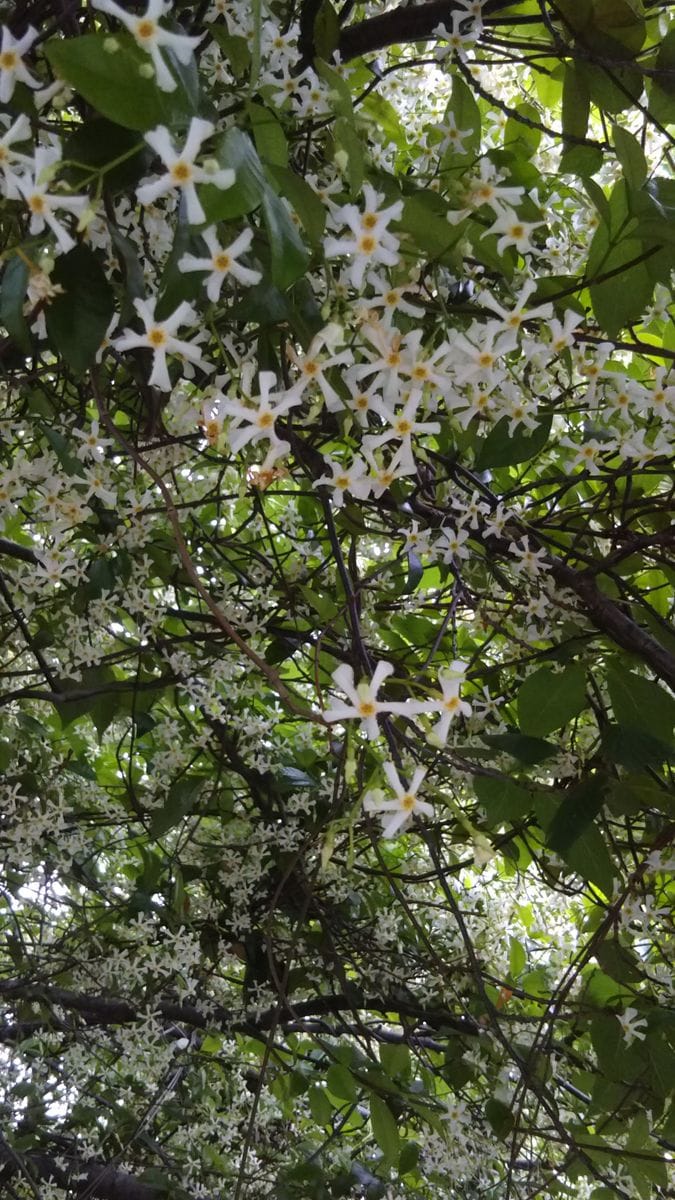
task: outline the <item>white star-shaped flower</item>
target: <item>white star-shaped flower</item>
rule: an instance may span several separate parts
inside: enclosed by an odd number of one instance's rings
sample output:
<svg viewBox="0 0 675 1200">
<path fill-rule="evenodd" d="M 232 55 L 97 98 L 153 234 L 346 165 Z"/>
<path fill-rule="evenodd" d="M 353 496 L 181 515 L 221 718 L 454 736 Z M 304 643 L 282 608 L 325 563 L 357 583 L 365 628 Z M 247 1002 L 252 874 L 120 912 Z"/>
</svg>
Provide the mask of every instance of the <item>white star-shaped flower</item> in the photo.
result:
<svg viewBox="0 0 675 1200">
<path fill-rule="evenodd" d="M 146 348 L 153 351 L 153 365 L 151 374 L 148 382 L 162 391 L 171 391 L 172 386 L 167 364 L 167 354 L 179 355 L 200 366 L 203 370 L 208 371 L 212 369 L 211 365 L 203 359 L 198 347 L 175 336 L 176 331 L 181 325 L 194 323 L 197 319 L 194 311 L 187 302 L 182 302 L 170 316 L 161 321 L 155 319 L 156 300 L 135 299 L 134 305 L 145 326 L 144 333 L 138 333 L 130 329 L 125 330 L 122 335 L 112 341 L 112 345 L 118 350 L 124 351 L 139 348 Z"/>
<path fill-rule="evenodd" d="M 213 303 L 218 300 L 224 282 L 227 276 L 231 276 L 244 286 L 251 286 L 259 282 L 262 277 L 261 272 L 244 266 L 237 261 L 238 256 L 246 252 L 249 248 L 253 238 L 253 230 L 245 229 L 235 240 L 226 247 L 220 246 L 214 225 L 200 233 L 210 252 L 210 258 L 200 257 L 190 254 L 184 254 L 178 262 L 178 267 L 181 272 L 203 271 L 209 273 L 205 283 L 207 296 Z"/>
<path fill-rule="evenodd" d="M 212 171 L 196 165 L 195 160 L 203 143 L 214 131 L 215 127 L 212 122 L 199 118 L 192 118 L 183 148 L 177 151 L 166 126 L 159 126 L 145 135 L 145 139 L 161 159 L 167 169 L 166 174 L 154 180 L 143 183 L 137 190 L 137 196 L 140 203 L 146 205 L 152 204 L 158 198 L 174 189 L 180 189 L 185 198 L 188 223 L 197 225 L 205 222 L 206 217 L 196 191 L 196 183 L 210 183 L 224 190 L 232 186 L 235 180 L 234 170 L 221 168 Z"/>
<path fill-rule="evenodd" d="M 403 784 L 393 763 L 387 761 L 383 766 L 383 771 L 394 794 L 395 799 L 385 799 L 381 791 L 368 792 L 364 799 L 364 811 L 387 814 L 383 820 L 382 837 L 392 838 L 410 823 L 413 816 L 421 814 L 430 817 L 435 814 L 432 805 L 419 799 L 417 793 L 426 774 L 426 769 L 420 766 L 416 769 L 408 787 Z"/>
<path fill-rule="evenodd" d="M 113 0 L 92 0 L 93 7 L 117 18 L 133 36 L 140 48 L 150 55 L 155 71 L 157 82 L 160 89 L 167 92 L 175 91 L 177 84 L 161 54 L 161 48 L 169 49 L 183 65 L 188 63 L 201 38 L 175 33 L 165 29 L 159 23 L 159 19 L 172 7 L 171 0 L 149 0 L 145 14 L 141 16 L 130 13 Z"/>
</svg>

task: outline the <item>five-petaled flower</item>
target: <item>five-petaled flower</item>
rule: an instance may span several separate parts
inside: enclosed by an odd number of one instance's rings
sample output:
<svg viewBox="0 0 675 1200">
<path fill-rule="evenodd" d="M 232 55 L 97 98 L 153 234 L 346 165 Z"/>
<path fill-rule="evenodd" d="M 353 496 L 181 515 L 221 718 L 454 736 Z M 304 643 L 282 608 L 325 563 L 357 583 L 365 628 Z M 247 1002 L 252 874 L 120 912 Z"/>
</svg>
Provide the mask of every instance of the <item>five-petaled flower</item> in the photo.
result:
<svg viewBox="0 0 675 1200">
<path fill-rule="evenodd" d="M 177 83 L 160 53 L 160 48 L 167 48 L 183 65 L 188 63 L 201 38 L 171 32 L 160 25 L 159 20 L 171 7 L 171 0 L 149 0 L 146 11 L 142 16 L 131 14 L 113 0 L 92 0 L 93 7 L 117 18 L 133 36 L 140 47 L 150 55 L 155 71 L 158 86 L 161 90 L 169 92 L 175 90 Z"/>
<path fill-rule="evenodd" d="M 360 719 L 362 728 L 372 741 L 379 736 L 377 717 L 383 714 L 410 716 L 428 711 L 431 706 L 429 702 L 409 701 L 381 701 L 377 699 L 377 694 L 385 679 L 395 672 L 392 663 L 382 661 L 377 664 L 371 680 L 362 680 L 357 686 L 355 682 L 353 668 L 347 664 L 341 664 L 333 673 L 332 677 L 334 684 L 347 694 L 351 704 L 340 703 L 324 712 L 324 719 L 328 723 L 353 719 Z"/>
<path fill-rule="evenodd" d="M 187 302 L 182 302 L 170 316 L 161 321 L 155 318 L 156 300 L 135 299 L 134 306 L 145 327 L 143 334 L 128 329 L 110 343 L 118 350 L 124 351 L 139 348 L 146 348 L 153 351 L 153 367 L 148 383 L 163 391 L 171 391 L 172 385 L 167 366 L 167 354 L 178 355 L 198 365 L 205 371 L 210 371 L 213 366 L 204 360 L 198 347 L 175 336 L 176 330 L 182 325 L 196 323 L 196 313 Z"/>
<path fill-rule="evenodd" d="M 417 794 L 426 774 L 426 768 L 417 767 L 408 786 L 403 784 L 393 763 L 386 761 L 383 765 L 383 770 L 391 789 L 394 793 L 394 799 L 385 799 L 381 790 L 369 791 L 364 798 L 363 806 L 365 811 L 381 814 L 386 814 L 383 818 L 382 837 L 392 838 L 409 824 L 413 817 L 420 814 L 431 817 L 435 814 L 432 805 L 420 799 Z"/>
<path fill-rule="evenodd" d="M 12 97 L 17 81 L 22 83 L 31 88 L 40 88 L 40 81 L 34 78 L 24 65 L 23 56 L 30 48 L 38 36 L 38 31 L 30 26 L 20 38 L 15 39 L 8 27 L 3 26 L 0 48 L 0 103 L 7 104 Z"/>
<path fill-rule="evenodd" d="M 221 290 L 226 277 L 230 276 L 246 287 L 259 283 L 263 275 L 259 271 L 244 266 L 238 261 L 238 256 L 246 252 L 249 248 L 253 239 L 253 231 L 247 228 L 232 242 L 226 247 L 221 246 L 218 240 L 215 225 L 203 230 L 201 235 L 210 253 L 210 257 L 201 257 L 185 253 L 178 262 L 178 267 L 181 272 L 203 271 L 209 273 L 205 282 L 207 296 L 213 303 L 219 299 Z"/>
<path fill-rule="evenodd" d="M 448 668 L 441 669 L 438 679 L 442 692 L 442 698 L 436 702 L 436 711 L 440 711 L 442 715 L 440 719 L 433 728 L 428 739 L 435 745 L 445 745 L 451 723 L 459 715 L 470 717 L 472 710 L 470 704 L 460 699 L 459 694 L 460 689 L 465 680 L 465 673 L 467 664 L 459 660 L 454 660 Z"/>
<path fill-rule="evenodd" d="M 644 1040 L 646 1036 L 644 1031 L 647 1027 L 647 1023 L 646 1019 L 639 1016 L 638 1010 L 632 1007 L 627 1007 L 622 1014 L 616 1014 L 618 1020 L 626 1043 L 630 1045 L 635 1039 Z"/>
<path fill-rule="evenodd" d="M 31 233 L 40 233 L 46 224 L 55 235 L 60 251 L 65 254 L 75 246 L 74 239 L 55 215 L 54 209 L 63 209 L 80 217 L 90 202 L 87 196 L 67 195 L 48 191 L 49 182 L 56 164 L 60 159 L 60 149 L 55 146 L 38 146 L 32 164 L 32 171 L 16 179 L 16 185 L 31 215 L 29 228 Z"/>
<path fill-rule="evenodd" d="M 195 225 L 202 224 L 207 220 L 196 190 L 196 183 L 210 183 L 223 190 L 232 186 L 235 180 L 234 170 L 223 168 L 210 170 L 203 166 L 197 166 L 195 161 L 203 143 L 214 131 L 215 127 L 212 122 L 196 117 L 192 119 L 183 148 L 177 151 L 166 126 L 160 126 L 144 135 L 145 139 L 161 159 L 167 169 L 166 173 L 157 179 L 143 183 L 137 190 L 137 196 L 140 203 L 146 205 L 152 204 L 158 198 L 174 189 L 180 189 L 185 199 L 188 222 Z"/>
</svg>

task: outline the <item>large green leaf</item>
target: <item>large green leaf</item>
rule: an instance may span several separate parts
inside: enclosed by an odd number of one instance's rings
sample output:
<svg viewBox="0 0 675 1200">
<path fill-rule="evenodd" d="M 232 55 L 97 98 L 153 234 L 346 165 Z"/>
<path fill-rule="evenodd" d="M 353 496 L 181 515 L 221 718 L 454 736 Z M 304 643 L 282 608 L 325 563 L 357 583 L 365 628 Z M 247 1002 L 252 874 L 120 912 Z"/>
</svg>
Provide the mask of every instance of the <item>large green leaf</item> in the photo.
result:
<svg viewBox="0 0 675 1200">
<path fill-rule="evenodd" d="M 529 735 L 540 737 L 560 728 L 580 713 L 586 704 L 585 689 L 585 670 L 581 665 L 575 664 L 557 673 L 547 667 L 542 667 L 526 679 L 519 689 L 517 701 L 519 724 L 522 731 Z"/>
<path fill-rule="evenodd" d="M 370 1115 L 373 1132 L 376 1141 L 381 1150 L 387 1166 L 392 1167 L 396 1165 L 400 1151 L 400 1141 L 396 1120 L 387 1103 L 377 1095 L 372 1094 L 370 1098 Z"/>
<path fill-rule="evenodd" d="M 666 743 L 671 739 L 675 722 L 675 699 L 657 683 L 633 672 L 614 667 L 607 671 L 607 683 L 615 718 L 620 725 L 644 732 Z"/>
<path fill-rule="evenodd" d="M 160 124 L 169 126 L 183 122 L 196 112 L 193 99 L 181 83 L 171 92 L 162 91 L 152 78 L 146 78 L 144 73 L 150 60 L 128 33 L 116 33 L 114 39 L 102 32 L 71 38 L 53 38 L 42 48 L 56 74 L 68 83 L 102 115 L 119 125 L 138 131 L 149 130 Z"/>
<path fill-rule="evenodd" d="M 67 254 L 58 258 L 53 274 L 53 280 L 63 288 L 63 294 L 56 297 L 46 309 L 46 322 L 49 339 L 53 348 L 70 366 L 76 374 L 83 374 L 91 365 L 102 344 L 115 309 L 114 295 L 98 255 L 85 245 L 78 245 Z"/>
<path fill-rule="evenodd" d="M 309 259 L 309 255 L 287 210 L 280 199 L 268 189 L 263 195 L 262 212 L 268 235 L 271 261 L 271 278 L 273 283 L 284 291 L 305 272 Z"/>
<path fill-rule="evenodd" d="M 530 431 L 523 427 L 511 433 L 509 419 L 505 416 L 493 427 L 484 439 L 481 434 L 477 437 L 478 447 L 475 466 L 478 470 L 515 465 L 522 462 L 529 462 L 546 446 L 550 433 L 552 421 L 551 417 L 545 417 L 538 421 L 536 429 Z"/>
<path fill-rule="evenodd" d="M 239 127 L 232 127 L 217 139 L 213 155 L 221 168 L 233 169 L 236 179 L 232 186 L 224 190 L 212 184 L 205 184 L 200 189 L 200 199 L 208 222 L 213 223 L 222 220 L 230 220 L 249 213 L 258 207 L 268 186 L 263 168 L 251 138 Z"/>
</svg>

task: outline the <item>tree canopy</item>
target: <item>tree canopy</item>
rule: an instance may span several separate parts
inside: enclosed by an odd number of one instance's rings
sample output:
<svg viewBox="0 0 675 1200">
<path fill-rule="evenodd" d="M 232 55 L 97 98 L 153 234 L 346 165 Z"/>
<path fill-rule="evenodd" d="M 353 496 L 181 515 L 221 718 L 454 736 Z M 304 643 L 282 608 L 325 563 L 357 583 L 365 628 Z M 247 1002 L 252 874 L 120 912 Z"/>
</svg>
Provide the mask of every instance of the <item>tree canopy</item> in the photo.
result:
<svg viewBox="0 0 675 1200">
<path fill-rule="evenodd" d="M 456 0 L 404 5 L 306 0 L 21 1 L 0 4 L 0 372 L 0 917 L 0 1194 L 10 1200 L 516 1200 L 674 1197 L 675 1110 L 673 697 L 673 529 L 675 20 L 668 0 Z"/>
</svg>

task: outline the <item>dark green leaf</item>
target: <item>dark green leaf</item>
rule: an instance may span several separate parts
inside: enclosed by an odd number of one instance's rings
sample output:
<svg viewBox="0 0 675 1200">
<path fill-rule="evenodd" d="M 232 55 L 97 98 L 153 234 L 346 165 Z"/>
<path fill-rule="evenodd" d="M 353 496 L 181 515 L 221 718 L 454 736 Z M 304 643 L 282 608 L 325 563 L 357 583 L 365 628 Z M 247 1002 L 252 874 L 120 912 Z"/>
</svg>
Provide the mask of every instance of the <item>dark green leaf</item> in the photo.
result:
<svg viewBox="0 0 675 1200">
<path fill-rule="evenodd" d="M 667 744 L 671 739 L 675 722 L 675 699 L 657 683 L 627 670 L 616 667 L 607 671 L 607 683 L 615 719 L 622 726 L 641 731 Z"/>
<path fill-rule="evenodd" d="M 485 1108 L 485 1116 L 494 1133 L 498 1138 L 505 1140 L 513 1129 L 515 1122 L 515 1117 L 510 1107 L 500 1100 L 493 1097 L 487 1101 Z"/>
<path fill-rule="evenodd" d="M 23 313 L 30 271 L 28 258 L 23 252 L 14 254 L 8 261 L 3 272 L 0 294 L 0 321 L 20 350 L 27 353 L 30 348 L 30 336 L 28 324 Z"/>
<path fill-rule="evenodd" d="M 668 744 L 640 730 L 608 724 L 602 731 L 601 739 L 603 752 L 609 760 L 633 770 L 638 770 L 648 765 L 660 766 L 669 761 L 673 755 L 672 743 Z"/>
<path fill-rule="evenodd" d="M 260 104 L 250 101 L 246 105 L 248 115 L 252 126 L 255 143 L 258 154 L 264 162 L 285 168 L 288 163 L 288 144 L 282 125 L 270 109 Z"/>
<path fill-rule="evenodd" d="M 260 160 L 250 137 L 239 128 L 233 127 L 217 139 L 213 154 L 220 167 L 235 170 L 235 182 L 230 188 L 223 190 L 211 184 L 205 184 L 200 189 L 200 200 L 209 223 L 236 218 L 246 214 L 258 207 L 268 186 Z"/>
<path fill-rule="evenodd" d="M 268 169 L 268 173 L 281 193 L 290 203 L 298 216 L 309 239 L 313 246 L 318 246 L 324 233 L 326 218 L 326 210 L 321 200 L 303 178 L 290 168 L 272 165 Z"/>
<path fill-rule="evenodd" d="M 134 130 L 147 131 L 161 124 L 170 126 L 196 113 L 193 100 L 180 83 L 173 92 L 162 91 L 153 79 L 148 79 L 142 74 L 150 60 L 129 34 L 118 32 L 113 38 L 103 33 L 85 34 L 75 38 L 55 38 L 45 43 L 42 49 L 57 75 L 68 83 L 103 116 L 118 124 Z"/>
<path fill-rule="evenodd" d="M 631 187 L 638 188 L 645 182 L 648 172 L 647 164 L 643 149 L 635 136 L 615 123 L 612 127 L 612 133 L 615 149 L 623 170 L 624 176 L 627 182 Z"/>
<path fill-rule="evenodd" d="M 263 218 L 268 232 L 271 261 L 271 276 L 273 283 L 284 291 L 305 272 L 309 259 L 309 253 L 301 240 L 296 228 L 281 200 L 268 190 L 263 194 L 262 207 Z"/>
<path fill-rule="evenodd" d="M 484 742 L 508 753 L 520 761 L 532 766 L 558 754 L 558 747 L 542 739 L 524 735 L 514 730 L 500 734 L 488 735 L 481 736 Z"/>
<path fill-rule="evenodd" d="M 57 259 L 53 275 L 54 282 L 63 288 L 64 294 L 56 297 L 46 309 L 47 332 L 52 347 L 77 374 L 83 374 L 92 364 L 106 334 L 115 310 L 114 295 L 97 254 L 85 245 L 81 244 Z"/>
<path fill-rule="evenodd" d="M 385 1161 L 390 1168 L 396 1165 L 400 1151 L 400 1142 L 396 1120 L 386 1102 L 373 1093 L 370 1098 L 370 1115 L 373 1132 L 376 1141 L 382 1152 Z"/>
<path fill-rule="evenodd" d="M 156 839 L 161 837 L 180 822 L 185 816 L 193 810 L 195 801 L 204 784 L 203 777 L 186 776 L 173 783 L 169 789 L 166 800 L 162 808 L 153 810 L 150 825 L 150 836 Z"/>
<path fill-rule="evenodd" d="M 519 726 L 524 733 L 534 736 L 543 736 L 564 726 L 585 707 L 585 670 L 580 664 L 575 664 L 557 673 L 546 667 L 541 668 L 526 679 L 519 689 L 517 700 Z"/>
<path fill-rule="evenodd" d="M 499 779 L 487 776 L 474 776 L 473 784 L 477 799 L 486 812 L 488 822 L 491 827 L 508 822 L 516 822 L 526 817 L 533 809 L 533 792 L 507 778 Z"/>
<path fill-rule="evenodd" d="M 478 437 L 477 457 L 475 465 L 477 470 L 514 465 L 523 462 L 532 460 L 547 444 L 551 427 L 551 417 L 546 417 L 538 422 L 537 428 L 532 433 L 522 428 L 510 434 L 510 420 L 504 417 L 490 430 L 486 438 Z"/>
</svg>

